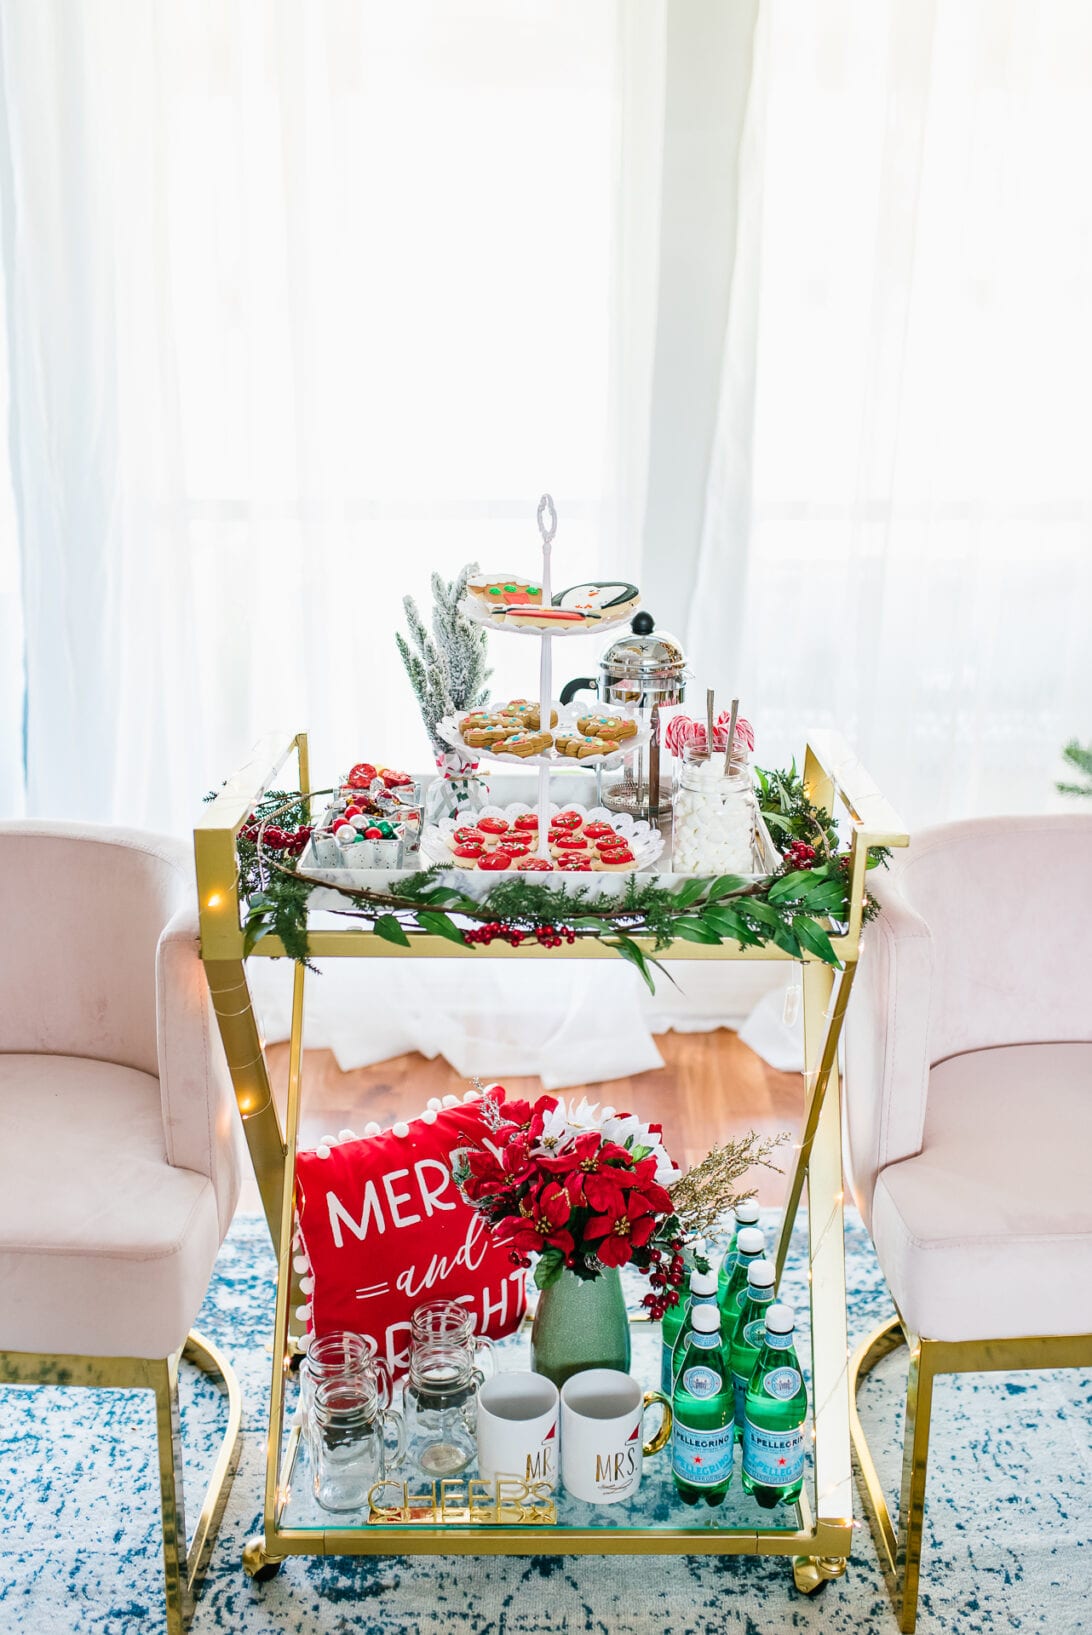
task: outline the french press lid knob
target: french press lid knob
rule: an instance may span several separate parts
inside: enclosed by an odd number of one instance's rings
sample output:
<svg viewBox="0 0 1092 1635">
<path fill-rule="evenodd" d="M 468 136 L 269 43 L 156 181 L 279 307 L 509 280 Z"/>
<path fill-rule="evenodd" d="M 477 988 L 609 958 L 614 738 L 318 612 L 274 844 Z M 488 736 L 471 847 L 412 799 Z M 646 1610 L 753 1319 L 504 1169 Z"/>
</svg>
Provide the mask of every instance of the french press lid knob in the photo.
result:
<svg viewBox="0 0 1092 1635">
<path fill-rule="evenodd" d="M 654 622 L 651 614 L 644 609 L 636 613 L 631 621 L 631 630 L 638 635 L 650 635 L 654 629 Z"/>
</svg>

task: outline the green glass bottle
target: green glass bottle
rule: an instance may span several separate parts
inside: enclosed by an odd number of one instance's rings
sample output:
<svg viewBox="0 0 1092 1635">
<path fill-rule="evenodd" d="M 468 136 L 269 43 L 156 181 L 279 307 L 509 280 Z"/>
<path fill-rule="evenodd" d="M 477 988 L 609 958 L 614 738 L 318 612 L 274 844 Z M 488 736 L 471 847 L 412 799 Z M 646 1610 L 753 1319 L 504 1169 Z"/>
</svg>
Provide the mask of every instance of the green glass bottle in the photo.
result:
<svg viewBox="0 0 1092 1635">
<path fill-rule="evenodd" d="M 733 1230 L 728 1246 L 720 1265 L 718 1277 L 718 1297 L 723 1311 L 727 1286 L 738 1257 L 738 1233 L 744 1227 L 756 1227 L 759 1220 L 759 1209 L 757 1203 L 752 1199 L 741 1201 L 731 1213 L 733 1220 Z"/>
<path fill-rule="evenodd" d="M 730 1486 L 734 1454 L 734 1398 L 728 1363 L 728 1349 L 722 1337 L 719 1307 L 713 1302 L 693 1309 L 672 1395 L 672 1471 L 676 1489 L 684 1502 L 691 1505 L 702 1499 L 711 1507 L 721 1504 Z"/>
<path fill-rule="evenodd" d="M 667 1309 L 662 1322 L 661 1374 L 660 1390 L 670 1398 L 674 1383 L 675 1366 L 681 1360 L 684 1337 L 690 1326 L 689 1319 L 693 1309 L 703 1304 L 717 1304 L 717 1274 L 711 1271 L 704 1273 L 695 1270 L 690 1276 L 689 1295 L 675 1307 Z"/>
<path fill-rule="evenodd" d="M 766 1509 L 799 1498 L 803 1483 L 807 1417 L 807 1396 L 793 1341 L 794 1317 L 791 1308 L 776 1302 L 766 1309 L 764 1342 L 758 1354 L 745 1397 L 742 1443 L 742 1486 Z"/>
<path fill-rule="evenodd" d="M 740 1312 L 730 1339 L 730 1366 L 733 1380 L 736 1440 L 741 1441 L 746 1394 L 756 1359 L 764 1343 L 766 1310 L 774 1299 L 775 1267 L 773 1262 L 763 1257 L 751 1262 L 747 1269 L 748 1284 Z"/>
<path fill-rule="evenodd" d="M 718 1298 L 723 1321 L 723 1332 L 730 1345 L 742 1298 L 746 1294 L 748 1266 L 753 1262 L 763 1257 L 765 1253 L 765 1235 L 759 1227 L 742 1227 L 736 1235 L 737 1255 L 736 1263 L 722 1293 L 718 1290 Z"/>
</svg>

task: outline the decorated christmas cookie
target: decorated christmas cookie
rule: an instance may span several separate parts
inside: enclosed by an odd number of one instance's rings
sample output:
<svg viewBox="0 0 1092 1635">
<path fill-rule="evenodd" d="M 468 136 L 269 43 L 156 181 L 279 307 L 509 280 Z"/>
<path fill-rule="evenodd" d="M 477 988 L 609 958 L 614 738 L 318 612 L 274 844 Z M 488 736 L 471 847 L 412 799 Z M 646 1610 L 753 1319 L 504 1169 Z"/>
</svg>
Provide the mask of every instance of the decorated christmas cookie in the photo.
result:
<svg viewBox="0 0 1092 1635">
<path fill-rule="evenodd" d="M 551 830 L 555 830 L 573 833 L 579 830 L 584 822 L 580 813 L 569 809 L 555 814 L 550 823 Z"/>
<path fill-rule="evenodd" d="M 617 743 L 604 738 L 590 735 L 565 733 L 556 735 L 555 744 L 559 753 L 571 758 L 584 759 L 609 754 L 617 749 Z"/>
<path fill-rule="evenodd" d="M 480 833 L 485 839 L 487 845 L 495 845 L 504 834 L 508 833 L 509 825 L 506 819 L 498 817 L 483 817 L 478 820 L 477 827 Z"/>
<path fill-rule="evenodd" d="M 583 832 L 590 841 L 595 842 L 616 837 L 616 832 L 608 822 L 592 822 L 585 824 Z"/>
<path fill-rule="evenodd" d="M 470 595 L 488 607 L 501 609 L 512 606 L 532 606 L 541 604 L 542 594 L 541 586 L 519 575 L 491 575 L 479 573 L 467 581 L 467 588 Z"/>
<path fill-rule="evenodd" d="M 550 871 L 552 866 L 548 860 L 537 856 L 527 856 L 516 861 L 514 865 L 517 871 L 526 872 Z"/>
<path fill-rule="evenodd" d="M 476 867 L 481 870 L 494 872 L 508 869 L 512 867 L 514 860 L 513 855 L 503 847 L 498 847 L 493 850 L 483 852 L 477 860 Z"/>
<path fill-rule="evenodd" d="M 548 731 L 542 732 L 528 732 L 518 731 L 505 739 L 503 745 L 503 753 L 526 757 L 539 754 L 548 749 L 551 742 L 551 735 Z"/>
<path fill-rule="evenodd" d="M 558 593 L 553 598 L 553 605 L 561 610 L 581 612 L 587 616 L 629 617 L 639 604 L 639 593 L 636 586 L 623 582 L 587 582 Z"/>
<path fill-rule="evenodd" d="M 582 734 L 603 739 L 619 741 L 635 736 L 638 730 L 636 721 L 628 718 L 599 713 L 592 713 L 579 718 L 577 722 L 578 731 Z"/>
</svg>

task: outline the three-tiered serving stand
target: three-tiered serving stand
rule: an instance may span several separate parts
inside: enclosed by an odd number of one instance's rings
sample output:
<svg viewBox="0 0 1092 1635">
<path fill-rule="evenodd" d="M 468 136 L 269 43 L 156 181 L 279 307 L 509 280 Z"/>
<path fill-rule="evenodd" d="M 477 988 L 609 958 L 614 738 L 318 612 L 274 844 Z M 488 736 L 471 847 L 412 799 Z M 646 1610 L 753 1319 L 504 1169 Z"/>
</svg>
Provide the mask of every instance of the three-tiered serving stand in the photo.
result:
<svg viewBox="0 0 1092 1635">
<path fill-rule="evenodd" d="M 555 1520 L 512 1523 L 377 1521 L 365 1514 L 336 1517 L 316 1506 L 293 1412 L 299 1351 L 292 1256 L 295 1170 L 303 1087 L 303 1025 L 307 972 L 296 964 L 292 1000 L 287 1101 L 283 1123 L 274 1098 L 247 981 L 246 959 L 285 957 L 279 937 L 269 934 L 247 952 L 238 893 L 236 838 L 263 792 L 278 786 L 282 766 L 296 757 L 299 789 L 306 797 L 311 787 L 306 733 L 264 741 L 206 809 L 195 833 L 201 949 L 246 1139 L 279 1265 L 264 1497 L 264 1531 L 244 1550 L 244 1566 L 253 1578 L 270 1577 L 288 1556 L 339 1554 L 771 1554 L 791 1557 L 796 1587 L 811 1592 L 844 1572 L 852 1544 L 852 1512 L 838 1045 L 859 954 L 868 849 L 907 845 L 904 827 L 843 741 L 829 732 L 809 734 L 803 761 L 806 792 L 821 807 L 844 814 L 850 833 L 849 921 L 830 935 L 840 971 L 808 955 L 802 962 L 805 1067 L 802 1123 L 775 1253 L 779 1283 L 805 1182 L 807 1186 L 812 1428 L 808 1477 L 798 1503 L 772 1512 L 760 1509 L 735 1481 L 722 1508 L 694 1512 L 677 1499 L 666 1454 L 648 1460 L 635 1498 L 614 1506 L 587 1506 L 558 1491 Z M 514 949 L 502 940 L 465 950 L 441 936 L 411 930 L 407 947 L 384 940 L 366 925 L 330 929 L 318 922 L 308 932 L 312 958 L 462 959 L 470 969 L 484 959 L 617 958 L 595 935 L 549 951 L 530 941 Z M 790 958 L 773 944 L 752 949 L 678 941 L 656 954 L 671 961 Z M 659 1327 L 633 1314 L 633 1372 L 648 1383 L 659 1376 Z M 527 1366 L 527 1326 L 500 1343 L 499 1365 Z M 542 636 L 539 691 L 546 724 L 551 704 L 550 636 Z M 547 832 L 550 762 L 539 764 L 540 844 Z M 549 540 L 544 541 L 543 606 L 549 599 Z"/>
</svg>

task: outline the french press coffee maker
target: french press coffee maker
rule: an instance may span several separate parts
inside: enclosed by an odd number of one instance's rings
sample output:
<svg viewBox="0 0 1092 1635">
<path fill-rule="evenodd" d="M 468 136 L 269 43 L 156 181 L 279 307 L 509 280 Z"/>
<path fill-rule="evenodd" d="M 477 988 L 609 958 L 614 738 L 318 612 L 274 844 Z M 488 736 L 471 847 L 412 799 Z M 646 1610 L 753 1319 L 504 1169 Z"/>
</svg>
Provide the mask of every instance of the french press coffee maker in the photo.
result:
<svg viewBox="0 0 1092 1635">
<path fill-rule="evenodd" d="M 627 632 L 607 649 L 600 662 L 598 677 L 573 678 L 561 689 L 560 702 L 569 703 L 580 690 L 592 689 L 600 703 L 625 706 L 633 710 L 640 727 L 655 726 L 650 744 L 628 751 L 616 780 L 605 784 L 601 767 L 597 769 L 597 800 L 608 809 L 655 821 L 670 810 L 670 788 L 662 789 L 659 773 L 658 708 L 683 703 L 688 675 L 685 657 L 677 640 L 665 631 L 656 631 L 651 615 L 643 610 L 636 613 Z"/>
</svg>

